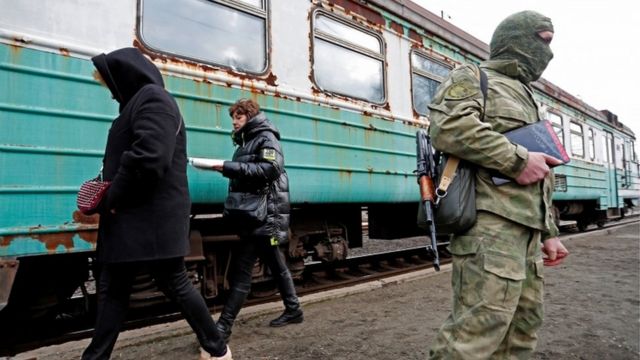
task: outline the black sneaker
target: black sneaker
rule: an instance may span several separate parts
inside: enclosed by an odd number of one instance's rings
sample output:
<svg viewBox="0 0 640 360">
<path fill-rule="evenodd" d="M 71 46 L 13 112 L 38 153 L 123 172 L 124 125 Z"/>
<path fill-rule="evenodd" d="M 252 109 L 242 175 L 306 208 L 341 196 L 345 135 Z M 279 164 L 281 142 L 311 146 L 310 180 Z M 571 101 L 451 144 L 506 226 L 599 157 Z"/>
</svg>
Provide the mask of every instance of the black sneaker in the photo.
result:
<svg viewBox="0 0 640 360">
<path fill-rule="evenodd" d="M 272 327 L 277 327 L 284 326 L 288 324 L 299 323 L 303 322 L 304 318 L 303 316 L 303 312 L 300 308 L 295 310 L 286 310 L 277 318 L 271 321 L 269 325 Z"/>
</svg>

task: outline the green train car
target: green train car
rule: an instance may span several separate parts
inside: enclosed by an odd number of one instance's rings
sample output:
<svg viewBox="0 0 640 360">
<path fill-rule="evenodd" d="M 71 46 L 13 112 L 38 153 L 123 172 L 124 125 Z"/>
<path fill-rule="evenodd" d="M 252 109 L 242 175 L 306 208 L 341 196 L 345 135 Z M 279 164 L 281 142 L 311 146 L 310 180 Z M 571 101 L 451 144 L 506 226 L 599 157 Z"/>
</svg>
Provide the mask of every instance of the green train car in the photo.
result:
<svg viewBox="0 0 640 360">
<path fill-rule="evenodd" d="M 409 1 L 383 0 L 224 0 L 20 1 L 0 0 L 0 141 L 0 318 L 8 313 L 34 317 L 49 313 L 83 287 L 89 276 L 96 240 L 97 216 L 82 216 L 74 203 L 80 184 L 98 173 L 110 124 L 118 110 L 108 93 L 92 77 L 91 55 L 133 45 L 149 56 L 161 71 L 168 89 L 178 101 L 187 127 L 189 156 L 229 159 L 233 151 L 228 107 L 239 98 L 254 98 L 281 132 L 293 208 L 288 254 L 294 274 L 304 267 L 304 259 L 328 261 L 344 258 L 348 248 L 362 246 L 364 210 L 367 215 L 369 237 L 389 239 L 418 235 L 415 223 L 418 195 L 415 176 L 415 130 L 428 126 L 428 104 L 439 83 L 456 64 L 480 61 L 488 56 L 488 46 Z M 579 226 L 621 216 L 637 206 L 639 189 L 638 160 L 633 150 L 635 135 L 612 114 L 599 112 L 545 80 L 535 84 L 543 112 L 554 122 L 573 158 L 571 164 L 557 170 L 557 216 L 563 220 L 580 219 Z M 213 298 L 223 286 L 229 245 L 237 239 L 219 218 L 228 182 L 217 173 L 188 168 L 189 184 L 193 202 L 190 264 L 205 297 Z M 257 272 L 256 282 L 269 277 L 263 272 Z"/>
</svg>

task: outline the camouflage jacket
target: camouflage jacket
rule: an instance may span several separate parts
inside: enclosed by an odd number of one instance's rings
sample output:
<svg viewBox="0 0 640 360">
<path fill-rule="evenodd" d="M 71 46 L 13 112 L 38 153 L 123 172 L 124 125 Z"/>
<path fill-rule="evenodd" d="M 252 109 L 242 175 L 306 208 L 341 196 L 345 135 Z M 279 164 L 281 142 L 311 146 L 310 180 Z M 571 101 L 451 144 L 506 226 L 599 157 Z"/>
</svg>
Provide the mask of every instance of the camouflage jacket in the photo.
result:
<svg viewBox="0 0 640 360">
<path fill-rule="evenodd" d="M 488 211 L 520 224 L 543 231 L 543 239 L 557 235 L 558 231 L 554 222 L 551 199 L 554 181 L 552 171 L 543 181 L 526 186 L 518 185 L 515 181 L 496 187 L 491 180 L 490 168 L 515 179 L 526 166 L 528 151 L 524 147 L 511 143 L 502 133 L 540 120 L 539 112 L 530 87 L 517 80 L 518 70 L 516 61 L 500 60 L 488 60 L 479 65 L 488 76 L 488 91 L 483 121 L 481 122 L 484 99 L 480 86 L 478 67 L 474 65 L 464 65 L 453 70 L 438 89 L 433 101 L 430 105 L 430 134 L 436 149 L 456 156 L 478 165 L 476 180 L 476 205 L 478 210 Z"/>
</svg>

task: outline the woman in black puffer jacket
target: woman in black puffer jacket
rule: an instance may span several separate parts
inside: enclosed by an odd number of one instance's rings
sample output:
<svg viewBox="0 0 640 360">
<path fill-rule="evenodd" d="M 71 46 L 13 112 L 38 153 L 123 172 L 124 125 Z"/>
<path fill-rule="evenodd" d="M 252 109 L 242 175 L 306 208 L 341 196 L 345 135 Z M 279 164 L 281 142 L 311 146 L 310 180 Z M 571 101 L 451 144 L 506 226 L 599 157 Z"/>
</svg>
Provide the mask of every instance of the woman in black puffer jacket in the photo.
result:
<svg viewBox="0 0 640 360">
<path fill-rule="evenodd" d="M 231 161 L 225 161 L 223 165 L 215 168 L 230 180 L 229 192 L 255 193 L 267 190 L 267 215 L 264 222 L 255 226 L 238 225 L 238 232 L 241 238 L 239 246 L 233 251 L 230 277 L 231 291 L 217 323 L 218 328 L 222 331 L 226 339 L 230 336 L 233 323 L 250 290 L 253 266 L 259 256 L 270 269 L 278 286 L 286 310 L 282 315 L 270 322 L 270 326 L 282 326 L 292 323 L 299 323 L 303 321 L 303 315 L 295 290 L 292 278 L 278 245 L 288 242 L 289 214 L 290 210 L 288 180 L 284 165 L 284 159 L 279 140 L 280 136 L 279 132 L 260 110 L 258 104 L 251 100 L 243 99 L 231 106 L 229 113 L 233 120 L 233 141 L 238 146 Z"/>
</svg>

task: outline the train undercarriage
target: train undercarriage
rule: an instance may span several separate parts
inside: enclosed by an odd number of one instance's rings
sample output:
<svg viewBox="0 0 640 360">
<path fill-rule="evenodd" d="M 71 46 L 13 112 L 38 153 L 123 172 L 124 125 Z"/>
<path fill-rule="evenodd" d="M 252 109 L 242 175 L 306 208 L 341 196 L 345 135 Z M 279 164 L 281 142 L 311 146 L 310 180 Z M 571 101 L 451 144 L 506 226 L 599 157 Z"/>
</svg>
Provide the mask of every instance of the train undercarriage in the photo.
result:
<svg viewBox="0 0 640 360">
<path fill-rule="evenodd" d="M 600 205 L 596 200 L 572 201 L 554 201 L 554 214 L 556 221 L 556 225 L 561 225 L 560 221 L 575 221 L 575 224 L 579 231 L 585 231 L 591 225 L 595 225 L 600 229 L 609 221 L 623 218 L 630 215 L 638 213 L 639 209 L 632 199 L 624 199 L 624 207 L 620 208 L 616 208 L 600 209 Z"/>
<path fill-rule="evenodd" d="M 27 321 L 59 316 L 70 310 L 64 307 L 69 298 L 84 298 L 81 308 L 70 311 L 87 311 L 95 305 L 94 252 L 81 252 L 17 258 L 4 261 L 2 267 L 13 266 L 14 271 L 1 271 L 9 281 L 4 282 L 1 291 L 8 293 L 8 305 L 0 311 L 0 324 L 19 324 Z M 313 262 L 330 263 L 346 259 L 349 248 L 362 246 L 363 232 L 363 208 L 359 203 L 321 206 L 302 205 L 293 209 L 289 243 L 280 247 L 286 258 L 294 279 L 301 279 L 306 263 Z M 192 281 L 207 300 L 213 302 L 229 288 L 228 275 L 233 247 L 240 245 L 240 240 L 217 213 L 207 214 L 200 209 L 199 215 L 192 217 L 190 240 L 191 244 L 191 254 L 185 258 Z M 130 304 L 130 308 L 140 308 L 165 303 L 166 299 L 153 283 L 153 279 L 148 274 L 142 273 L 136 277 Z M 268 269 L 258 260 L 254 268 L 253 277 L 252 296 L 257 297 L 271 295 L 277 291 Z M 376 218 L 386 213 L 399 214 L 393 209 L 386 209 L 382 206 L 374 206 L 370 209 L 378 215 L 369 216 L 369 221 L 373 223 L 373 230 L 383 235 L 393 234 L 395 229 L 382 229 L 392 222 L 376 223 Z M 0 329 L 0 336 L 10 336 L 15 329 L 7 327 Z"/>
</svg>

